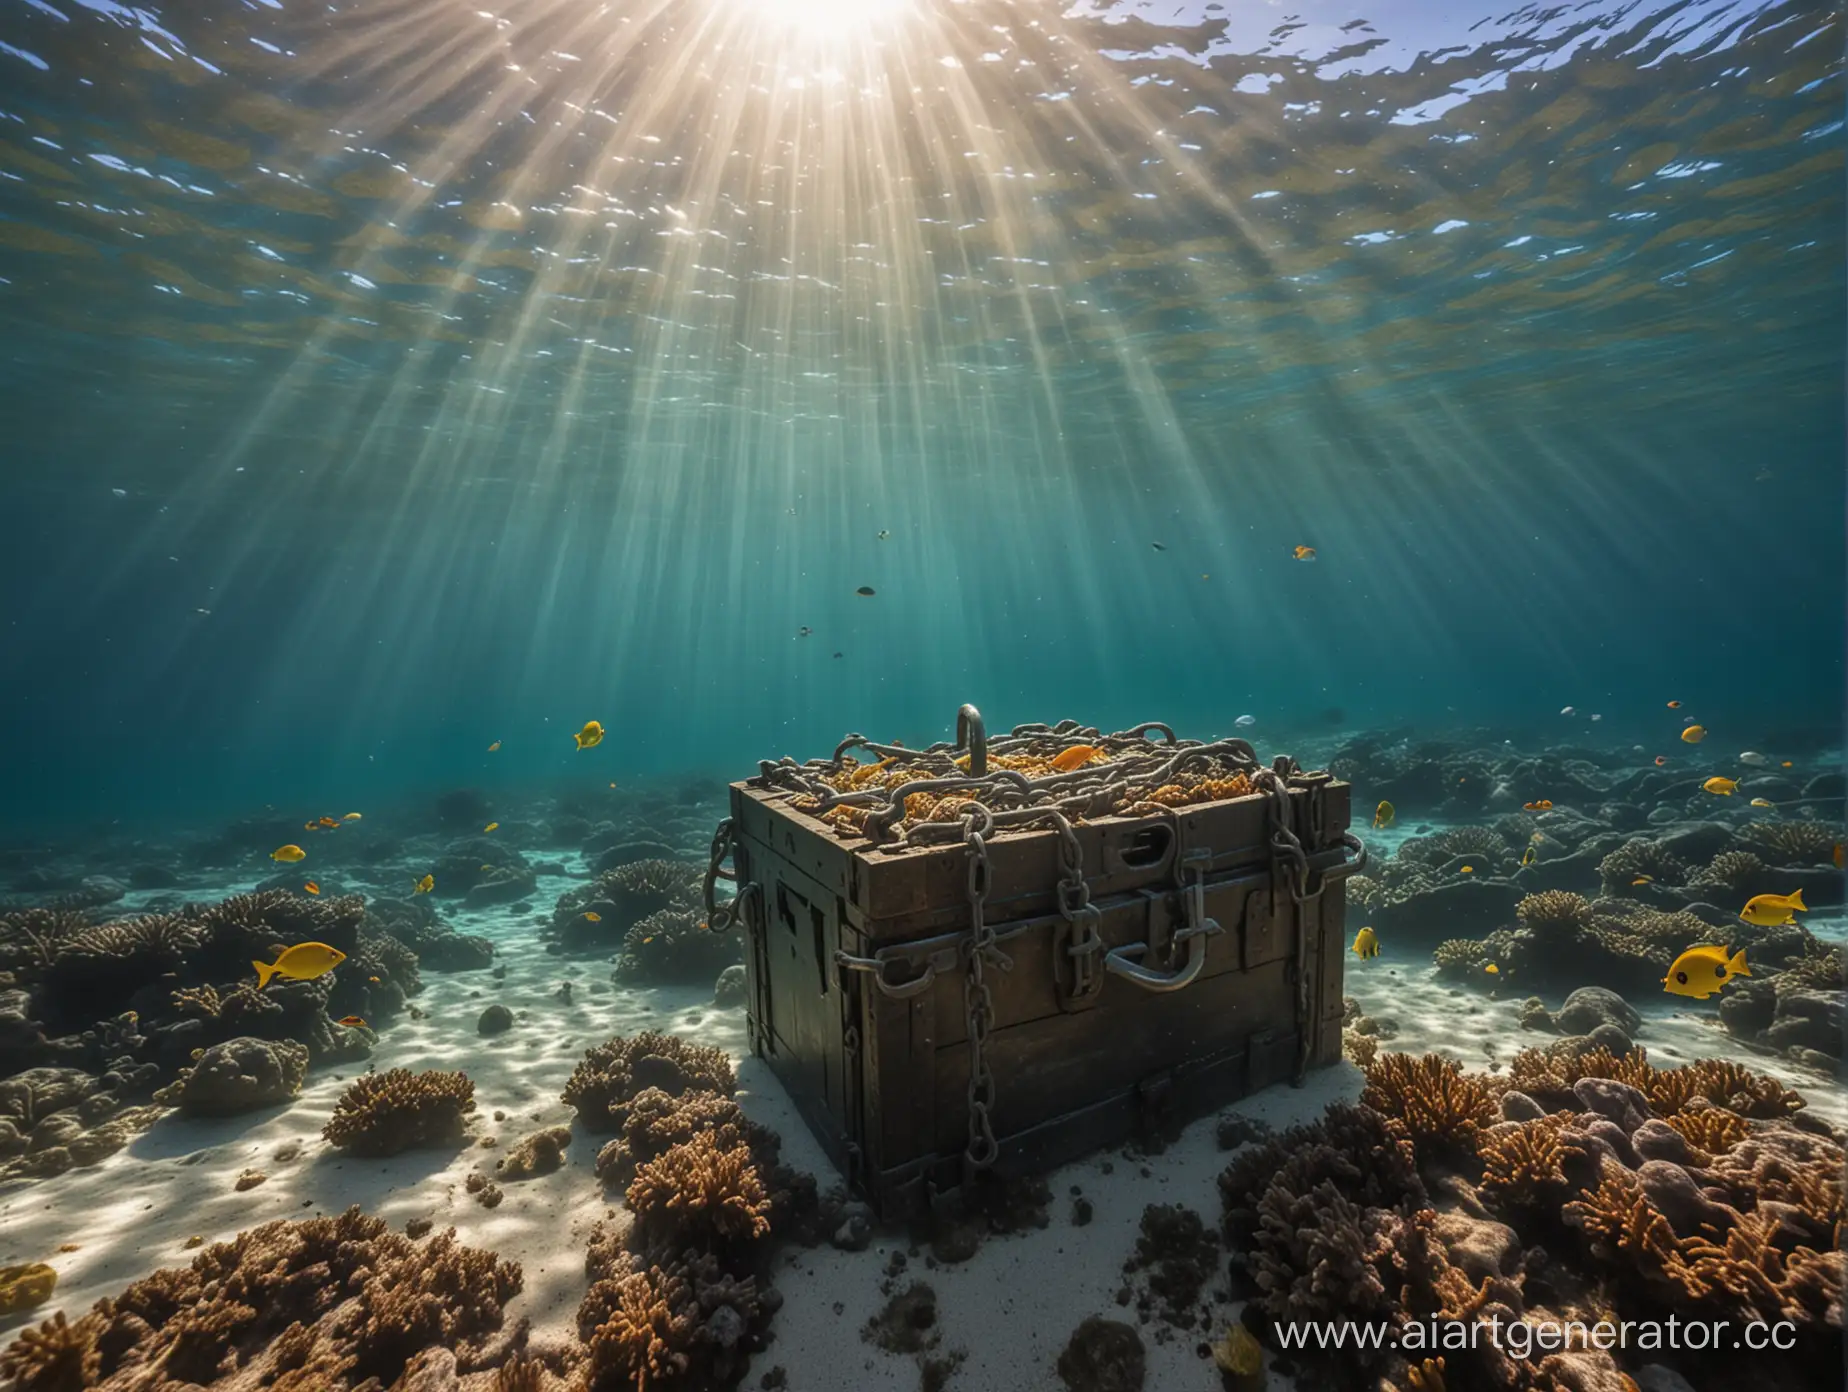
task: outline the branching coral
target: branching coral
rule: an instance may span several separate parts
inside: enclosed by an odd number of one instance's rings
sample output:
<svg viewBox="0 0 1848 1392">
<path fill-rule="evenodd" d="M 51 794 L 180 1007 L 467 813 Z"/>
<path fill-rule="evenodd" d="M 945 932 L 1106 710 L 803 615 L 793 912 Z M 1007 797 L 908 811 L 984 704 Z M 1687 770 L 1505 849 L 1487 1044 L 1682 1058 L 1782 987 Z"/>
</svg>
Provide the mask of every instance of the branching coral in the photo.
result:
<svg viewBox="0 0 1848 1392">
<path fill-rule="evenodd" d="M 1762 875 L 1765 868 L 1763 860 L 1753 852 L 1741 850 L 1726 850 L 1715 854 L 1708 864 L 1695 872 L 1690 881 L 1692 885 L 1739 889 Z"/>
<path fill-rule="evenodd" d="M 33 980 L 56 959 L 66 943 L 90 929 L 90 921 L 82 911 L 35 908 L 0 915 L 0 968 L 12 971 L 23 980 Z"/>
<path fill-rule="evenodd" d="M 25 1329 L 0 1355 L 0 1377 L 12 1379 L 19 1392 L 83 1392 L 96 1386 L 102 1359 L 96 1348 L 96 1338 L 104 1323 L 98 1315 L 88 1315 L 71 1324 L 62 1311 L 38 1326 Z"/>
<path fill-rule="evenodd" d="M 748 1147 L 741 1142 L 725 1147 L 714 1131 L 704 1131 L 639 1166 L 625 1194 L 628 1207 L 636 1214 L 638 1230 L 646 1241 L 676 1249 L 682 1246 L 736 1243 L 768 1235 L 770 1199 Z"/>
<path fill-rule="evenodd" d="M 592 1283 L 578 1310 L 578 1331 L 588 1351 L 582 1374 L 587 1392 L 670 1392 L 674 1389 L 731 1386 L 760 1340 L 774 1304 L 760 1295 L 753 1280 L 729 1275 L 715 1257 L 691 1252 L 651 1262 L 624 1251 L 600 1226 L 593 1234 L 586 1265 Z"/>
<path fill-rule="evenodd" d="M 757 1150 L 769 1136 L 761 1127 L 747 1121 L 735 1100 L 714 1093 L 693 1092 L 677 1097 L 652 1087 L 636 1095 L 629 1105 L 620 1137 L 604 1146 L 596 1161 L 597 1176 L 607 1184 L 626 1184 L 636 1166 L 653 1159 L 702 1132 L 713 1131 L 726 1149 L 743 1142 Z"/>
<path fill-rule="evenodd" d="M 1663 844 L 1648 838 L 1635 838 L 1607 854 L 1600 863 L 1599 871 L 1605 894 L 1626 895 L 1632 891 L 1636 879 L 1643 876 L 1665 883 L 1683 884 L 1687 877 L 1687 865 Z"/>
<path fill-rule="evenodd" d="M 1455 979 L 1473 978 L 1480 973 L 1487 958 L 1486 946 L 1480 941 L 1469 939 L 1451 939 L 1440 943 L 1433 953 L 1434 962 L 1439 975 Z"/>
<path fill-rule="evenodd" d="M 1584 925 L 1591 917 L 1591 905 L 1581 895 L 1568 891 L 1555 889 L 1542 891 L 1525 896 L 1516 906 L 1516 916 L 1523 926 L 1531 929 L 1556 927 L 1576 929 Z"/>
<path fill-rule="evenodd" d="M 1479 826 L 1459 826 L 1430 836 L 1408 838 L 1400 847 L 1397 857 L 1428 866 L 1441 865 L 1458 856 L 1479 857 L 1495 863 L 1510 853 L 1509 843 L 1494 828 Z"/>
<path fill-rule="evenodd" d="M 433 1070 L 414 1074 L 402 1068 L 379 1074 L 365 1074 L 342 1094 L 322 1134 L 330 1143 L 355 1155 L 385 1156 L 416 1146 L 455 1144 L 462 1139 L 467 1116 L 475 1108 L 474 1085 L 465 1073 Z"/>
<path fill-rule="evenodd" d="M 1459 1064 L 1433 1053 L 1417 1059 L 1403 1053 L 1383 1054 L 1366 1068 L 1366 1082 L 1361 1104 L 1403 1122 L 1414 1144 L 1439 1149 L 1474 1150 L 1479 1129 L 1494 1120 L 1495 1097 L 1484 1075 L 1465 1073 Z"/>
<path fill-rule="evenodd" d="M 1707 1159 L 1730 1150 L 1750 1133 L 1745 1119 L 1734 1112 L 1718 1106 L 1688 1108 L 1667 1117 L 1667 1122 Z"/>
<path fill-rule="evenodd" d="M 298 1389 L 393 1385 L 413 1357 L 433 1346 L 470 1352 L 501 1325 L 503 1306 L 522 1286 L 519 1266 L 457 1244 L 453 1231 L 416 1245 L 355 1208 L 338 1217 L 268 1223 L 201 1252 L 189 1267 L 158 1270 L 72 1324 L 60 1316 L 24 1334 L 0 1355 L 0 1371 L 19 1380 L 21 1392 L 134 1391 L 151 1387 L 228 1385 Z"/>
<path fill-rule="evenodd" d="M 1365 1207 L 1423 1207 L 1427 1196 L 1417 1168 L 1415 1151 L 1404 1127 L 1369 1108 L 1334 1103 L 1315 1122 L 1291 1128 L 1238 1151 L 1216 1180 L 1224 1207 L 1224 1236 L 1235 1251 L 1249 1246 L 1257 1229 L 1260 1198 L 1272 1181 L 1281 1182 L 1295 1194 L 1306 1193 L 1327 1181 L 1352 1202 Z"/>
<path fill-rule="evenodd" d="M 741 939 L 734 933 L 709 931 L 700 909 L 668 908 L 650 914 L 636 922 L 626 933 L 616 970 L 625 978 L 652 983 L 708 984 L 726 967 L 742 960 Z"/>
<path fill-rule="evenodd" d="M 609 1133 L 622 1129 L 629 1103 L 642 1091 L 654 1087 L 674 1096 L 694 1089 L 729 1096 L 735 1091 L 735 1080 L 728 1056 L 717 1048 L 692 1044 L 677 1037 L 649 1031 L 627 1038 L 619 1036 L 588 1050 L 568 1081 L 561 1100 L 576 1109 L 580 1121 L 594 1133 Z"/>
<path fill-rule="evenodd" d="M 1483 1170 L 1480 1188 L 1485 1199 L 1502 1209 L 1555 1209 L 1569 1187 L 1562 1167 L 1572 1148 L 1564 1134 L 1576 1119 L 1571 1112 L 1559 1112 L 1522 1122 L 1491 1127 L 1478 1143 Z"/>
<path fill-rule="evenodd" d="M 1843 828 L 1828 823 L 1789 820 L 1785 821 L 1760 821 L 1749 823 L 1742 832 L 1744 838 L 1759 849 L 1765 857 L 1781 866 L 1830 864 L 1836 846 L 1844 840 Z"/>
</svg>

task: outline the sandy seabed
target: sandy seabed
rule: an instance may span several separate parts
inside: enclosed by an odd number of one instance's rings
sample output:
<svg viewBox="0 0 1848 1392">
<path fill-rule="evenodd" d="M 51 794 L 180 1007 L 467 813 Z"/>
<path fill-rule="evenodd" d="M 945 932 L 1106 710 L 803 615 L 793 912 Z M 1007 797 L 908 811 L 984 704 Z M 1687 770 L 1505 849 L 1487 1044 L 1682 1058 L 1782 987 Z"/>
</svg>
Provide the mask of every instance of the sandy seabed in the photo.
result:
<svg viewBox="0 0 1848 1392">
<path fill-rule="evenodd" d="M 318 1070 L 293 1105 L 215 1121 L 168 1116 L 99 1166 L 0 1190 L 0 1264 L 47 1261 L 60 1273 L 50 1304 L 0 1325 L 0 1337 L 61 1308 L 73 1316 L 156 1268 L 187 1263 L 190 1239 L 218 1242 L 265 1221 L 334 1213 L 354 1204 L 401 1227 L 420 1217 L 523 1265 L 526 1283 L 507 1316 L 530 1318 L 540 1335 L 570 1331 L 586 1282 L 582 1257 L 591 1224 L 620 1207 L 591 1170 L 598 1138 L 577 1135 L 563 1170 L 503 1186 L 504 1202 L 486 1210 L 463 1186 L 530 1131 L 573 1121 L 559 1094 L 583 1051 L 613 1035 L 657 1029 L 725 1048 L 738 1062 L 740 1104 L 783 1136 L 785 1160 L 834 1185 L 837 1177 L 767 1067 L 747 1056 L 742 1011 L 713 1009 L 707 988 L 627 989 L 611 983 L 605 962 L 546 954 L 529 919 L 503 910 L 445 912 L 456 930 L 493 938 L 504 980 L 484 972 L 426 973 L 419 1018 L 399 1017 L 378 1038 L 374 1068 L 463 1068 L 476 1083 L 475 1135 L 497 1137 L 495 1148 L 408 1152 L 382 1161 L 347 1158 L 319 1135 L 355 1068 Z M 899 1231 L 882 1230 L 865 1251 L 786 1248 L 773 1279 L 786 1300 L 742 1387 L 780 1366 L 791 1390 L 918 1388 L 919 1357 L 884 1352 L 860 1333 L 885 1302 L 885 1268 L 895 1248 L 909 1257 L 898 1287 L 922 1279 L 937 1293 L 939 1339 L 928 1356 L 959 1361 L 946 1386 L 971 1392 L 1061 1392 L 1055 1362 L 1075 1326 L 1089 1314 L 1135 1320 L 1116 1300 L 1145 1204 L 1185 1204 L 1218 1226 L 1217 1175 L 1227 1161 L 1208 1117 L 1157 1156 L 1107 1151 L 1052 1173 L 1049 1226 L 986 1239 L 970 1260 L 935 1265 Z M 1391 1017 L 1399 1032 L 1383 1047 L 1415 1053 L 1438 1051 L 1480 1069 L 1549 1038 L 1518 1027 L 1519 998 L 1496 1001 L 1438 980 L 1426 954 L 1416 960 L 1385 943 L 1379 958 L 1348 964 L 1347 990 L 1369 1015 Z M 1848 1124 L 1848 1097 L 1838 1084 L 1739 1049 L 1719 1028 L 1713 1002 L 1634 1002 L 1645 1016 L 1637 1038 L 1662 1065 L 1708 1056 L 1733 1056 L 1804 1091 L 1816 1113 Z M 1357 1098 L 1361 1074 L 1345 1063 L 1313 1073 L 1302 1088 L 1272 1087 L 1231 1109 L 1276 1129 L 1316 1117 L 1329 1102 Z M 1201 1333 L 1179 1334 L 1154 1321 L 1143 1327 L 1150 1389 L 1217 1389 L 1220 1379 L 1198 1350 Z M 479 1012 L 496 1001 L 514 1011 L 515 1027 L 491 1039 L 477 1033 Z M 582 869 L 542 879 L 534 903 L 545 903 L 584 878 Z M 1091 1201 L 1094 1218 L 1082 1228 L 1072 1222 L 1074 1189 Z M 234 1186 L 247 1170 L 267 1177 L 241 1193 Z M 569 1005 L 558 997 L 564 981 L 574 983 Z"/>
</svg>

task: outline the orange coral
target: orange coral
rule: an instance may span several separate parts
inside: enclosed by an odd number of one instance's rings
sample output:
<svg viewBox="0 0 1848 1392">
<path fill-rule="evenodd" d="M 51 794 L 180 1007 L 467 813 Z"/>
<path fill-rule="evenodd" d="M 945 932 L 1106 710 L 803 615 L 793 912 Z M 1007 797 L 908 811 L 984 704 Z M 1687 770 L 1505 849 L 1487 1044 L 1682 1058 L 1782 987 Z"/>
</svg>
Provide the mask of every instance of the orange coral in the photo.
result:
<svg viewBox="0 0 1848 1392">
<path fill-rule="evenodd" d="M 1562 1134 L 1575 1120 L 1572 1113 L 1560 1112 L 1525 1122 L 1514 1128 L 1492 1130 L 1481 1138 L 1478 1151 L 1484 1165 L 1481 1186 L 1484 1197 L 1504 1206 L 1541 1206 L 1557 1201 L 1566 1182 L 1561 1163 L 1571 1151 Z"/>
<path fill-rule="evenodd" d="M 626 1192 L 626 1201 L 644 1232 L 658 1235 L 671 1230 L 677 1247 L 705 1240 L 727 1242 L 760 1238 L 769 1232 L 770 1199 L 747 1146 L 740 1142 L 725 1147 L 716 1131 L 703 1131 L 640 1166 Z"/>
<path fill-rule="evenodd" d="M 1416 1059 L 1400 1052 L 1382 1055 L 1365 1068 L 1366 1083 L 1361 1102 L 1388 1117 L 1401 1119 L 1415 1144 L 1474 1149 L 1480 1129 L 1493 1121 L 1495 1112 L 1491 1082 L 1482 1075 L 1465 1073 L 1459 1064 L 1432 1053 Z"/>
</svg>

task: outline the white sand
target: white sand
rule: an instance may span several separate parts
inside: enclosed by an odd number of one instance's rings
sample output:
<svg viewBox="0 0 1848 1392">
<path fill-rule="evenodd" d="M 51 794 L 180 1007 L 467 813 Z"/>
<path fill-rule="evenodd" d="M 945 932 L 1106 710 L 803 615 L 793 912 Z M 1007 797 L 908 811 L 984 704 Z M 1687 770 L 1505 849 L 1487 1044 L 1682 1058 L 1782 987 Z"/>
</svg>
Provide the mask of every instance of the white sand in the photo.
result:
<svg viewBox="0 0 1848 1392">
<path fill-rule="evenodd" d="M 189 1236 L 216 1242 L 266 1220 L 335 1212 L 355 1203 L 397 1225 L 421 1216 L 522 1264 L 527 1282 L 509 1315 L 530 1317 L 541 1332 L 569 1330 L 585 1285 L 581 1256 L 590 1224 L 616 1210 L 591 1173 L 597 1138 L 578 1137 L 562 1171 L 503 1187 L 504 1203 L 487 1211 L 462 1186 L 529 1131 L 572 1120 L 558 1096 L 582 1050 L 613 1035 L 658 1028 L 724 1047 L 739 1061 L 740 1102 L 783 1136 L 785 1159 L 832 1185 L 836 1178 L 771 1074 L 744 1054 L 743 1013 L 712 1010 L 707 989 L 625 990 L 609 985 L 606 964 L 545 954 L 525 916 L 444 910 L 457 929 L 495 938 L 506 978 L 498 984 L 485 972 L 425 973 L 421 1021 L 400 1017 L 382 1032 L 373 1058 L 376 1068 L 464 1068 L 477 1084 L 477 1134 L 498 1136 L 499 1149 L 409 1153 L 386 1160 L 345 1159 L 318 1135 L 355 1068 L 317 1072 L 293 1106 L 220 1121 L 166 1119 L 102 1165 L 0 1192 L 0 1264 L 47 1260 L 61 1273 L 57 1296 L 33 1320 L 62 1308 L 73 1314 L 160 1266 L 186 1262 Z M 1145 1203 L 1185 1203 L 1216 1228 L 1220 1210 L 1214 1179 L 1225 1162 L 1208 1118 L 1161 1155 L 1140 1160 L 1109 1152 L 1054 1173 L 1050 1227 L 987 1240 L 969 1262 L 930 1270 L 921 1251 L 897 1281 L 928 1280 L 939 1297 L 940 1354 L 964 1356 L 950 1389 L 1059 1392 L 1054 1363 L 1073 1328 L 1090 1313 L 1135 1320 L 1115 1302 Z M 882 1352 L 859 1334 L 883 1303 L 883 1266 L 904 1235 L 883 1232 L 865 1252 L 790 1249 L 775 1279 L 786 1300 L 744 1386 L 775 1365 L 785 1369 L 792 1392 L 918 1387 L 918 1358 Z M 1393 1016 L 1402 1028 L 1390 1048 L 1445 1051 L 1477 1068 L 1547 1037 L 1519 1031 L 1517 1003 L 1452 992 L 1428 967 L 1386 944 L 1379 959 L 1349 965 L 1348 988 L 1370 1013 Z M 1651 1008 L 1640 1038 L 1662 1062 L 1708 1054 L 1740 1056 L 1802 1088 L 1831 1120 L 1848 1117 L 1842 1091 L 1738 1051 L 1700 1009 Z M 1272 1087 L 1235 1109 L 1277 1127 L 1316 1117 L 1328 1102 L 1358 1096 L 1359 1073 L 1345 1063 L 1312 1076 L 1305 1088 Z M 1219 1378 L 1194 1350 L 1199 1334 L 1169 1337 L 1146 1325 L 1150 1389 L 1210 1392 Z M 515 1029 L 488 1041 L 474 1027 L 481 1008 L 497 1000 L 516 1012 Z M 1072 1226 L 1070 1190 L 1076 1184 L 1095 1205 L 1087 1227 Z M 248 1167 L 268 1174 L 263 1185 L 237 1194 L 233 1181 Z M 532 902 L 546 905 L 573 881 L 548 877 Z M 576 983 L 569 1007 L 554 997 L 564 979 Z M 299 1158 L 275 1158 L 292 1143 Z"/>
</svg>

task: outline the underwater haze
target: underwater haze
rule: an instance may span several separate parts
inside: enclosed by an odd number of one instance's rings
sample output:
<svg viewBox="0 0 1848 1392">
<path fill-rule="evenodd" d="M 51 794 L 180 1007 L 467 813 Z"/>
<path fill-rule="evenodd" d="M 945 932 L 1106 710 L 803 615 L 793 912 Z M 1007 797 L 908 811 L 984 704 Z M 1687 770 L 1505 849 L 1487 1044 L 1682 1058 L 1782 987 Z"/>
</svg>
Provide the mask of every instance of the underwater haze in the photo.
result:
<svg viewBox="0 0 1848 1392">
<path fill-rule="evenodd" d="M 620 775 L 750 772 L 758 758 L 826 753 L 846 730 L 927 744 L 973 699 L 995 727 L 1072 716 L 1110 730 L 1153 718 L 1205 735 L 1248 713 L 1281 749 L 1344 724 L 1558 736 L 1564 705 L 1604 717 L 1568 733 L 1651 740 L 1663 700 L 1697 700 L 1710 725 L 1833 744 L 1843 702 L 1843 163 L 1840 14 L 1799 4 L 1299 5 L 524 0 L 486 9 L 438 0 L 336 5 L 13 0 L 0 7 L 0 394 L 5 822 L 17 829 L 220 814 L 290 799 L 360 801 L 454 786 L 541 786 L 585 776 L 569 733 L 597 717 Z"/>
</svg>

